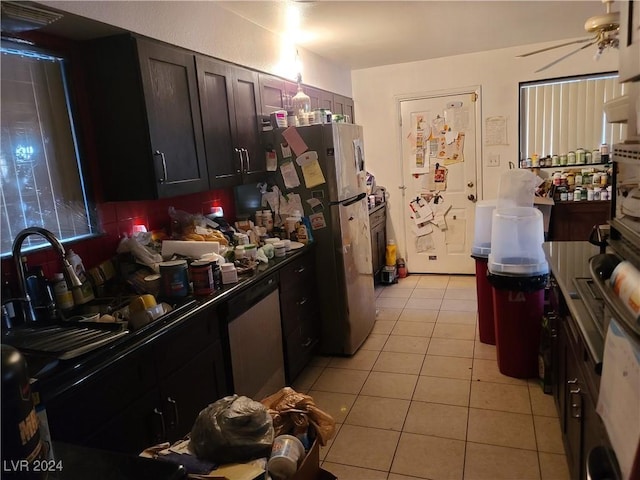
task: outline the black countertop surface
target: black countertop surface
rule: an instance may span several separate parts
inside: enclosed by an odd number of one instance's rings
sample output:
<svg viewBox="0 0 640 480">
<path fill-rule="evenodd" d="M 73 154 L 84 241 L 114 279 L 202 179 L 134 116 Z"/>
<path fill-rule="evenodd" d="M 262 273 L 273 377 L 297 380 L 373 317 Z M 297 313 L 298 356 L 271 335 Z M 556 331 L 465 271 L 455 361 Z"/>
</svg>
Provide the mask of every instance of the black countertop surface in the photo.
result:
<svg viewBox="0 0 640 480">
<path fill-rule="evenodd" d="M 599 248 L 585 241 L 570 241 L 568 242 L 547 242 L 543 246 L 552 274 L 561 291 L 569 311 L 585 341 L 591 355 L 596 364 L 601 363 L 604 349 L 604 338 L 598 327 L 593 320 L 586 304 L 580 296 L 574 280 L 578 278 L 590 278 L 589 259 L 599 253 Z"/>
<path fill-rule="evenodd" d="M 194 317 L 197 313 L 204 309 L 214 308 L 255 284 L 268 277 L 312 248 L 313 243 L 297 250 L 293 250 L 285 257 L 271 259 L 268 264 L 259 263 L 256 269 L 251 273 L 240 275 L 238 283 L 223 285 L 222 289 L 209 296 L 203 297 L 190 296 L 179 300 L 179 304 L 175 310 L 161 317 L 138 330 L 132 331 L 108 344 L 76 358 L 65 360 L 30 354 L 25 354 L 30 376 L 37 380 L 35 387 L 40 393 L 41 401 L 57 396 L 80 382 L 88 379 L 108 367 L 116 360 L 129 356 L 138 349 Z"/>
</svg>

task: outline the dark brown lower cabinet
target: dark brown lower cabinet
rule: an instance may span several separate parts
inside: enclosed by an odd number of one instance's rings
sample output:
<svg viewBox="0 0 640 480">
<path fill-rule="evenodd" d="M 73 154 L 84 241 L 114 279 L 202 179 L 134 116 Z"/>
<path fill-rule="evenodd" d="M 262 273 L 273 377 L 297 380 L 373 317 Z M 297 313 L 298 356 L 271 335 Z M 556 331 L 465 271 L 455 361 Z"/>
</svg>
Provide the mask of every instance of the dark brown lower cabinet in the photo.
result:
<svg viewBox="0 0 640 480">
<path fill-rule="evenodd" d="M 591 232 L 594 226 L 605 224 L 610 217 L 611 202 L 607 201 L 581 201 L 579 202 L 559 202 L 555 203 L 551 210 L 551 214 L 549 232 L 549 239 L 553 241 L 588 241 Z"/>
<path fill-rule="evenodd" d="M 282 322 L 286 383 L 291 384 L 310 360 L 319 342 L 321 326 L 320 310 L 316 290 L 316 283 L 314 250 L 309 250 L 308 252 L 282 268 L 280 272 L 280 305 Z"/>
<path fill-rule="evenodd" d="M 166 441 L 173 442 L 189 432 L 199 412 L 209 404 L 229 393 L 226 387 L 226 374 L 217 320 L 213 315 L 213 309 L 206 309 L 183 321 L 181 325 L 113 362 L 110 366 L 59 395 L 45 401 L 52 439 L 101 449 L 136 454 L 149 446 Z"/>
<path fill-rule="evenodd" d="M 599 382 L 597 366 L 592 358 L 576 324 L 568 313 L 561 318 L 558 330 L 556 379 L 554 393 L 559 415 L 571 478 L 576 480 L 587 478 L 586 466 L 589 453 L 596 447 L 611 448 L 605 428 L 596 410 Z"/>
<path fill-rule="evenodd" d="M 372 255 L 372 262 L 374 283 L 378 283 L 380 280 L 380 273 L 385 265 L 386 237 L 386 206 L 382 205 L 377 207 L 370 211 L 369 215 Z"/>
</svg>

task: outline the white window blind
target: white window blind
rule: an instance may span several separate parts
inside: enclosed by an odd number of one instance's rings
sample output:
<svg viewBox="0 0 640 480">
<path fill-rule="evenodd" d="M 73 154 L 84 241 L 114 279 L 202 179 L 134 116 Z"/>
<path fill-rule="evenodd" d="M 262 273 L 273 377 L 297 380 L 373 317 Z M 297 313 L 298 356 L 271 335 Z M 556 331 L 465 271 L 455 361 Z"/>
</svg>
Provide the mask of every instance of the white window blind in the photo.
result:
<svg viewBox="0 0 640 480">
<path fill-rule="evenodd" d="M 607 124 L 604 112 L 604 103 L 625 94 L 625 84 L 619 84 L 617 75 L 604 75 L 521 84 L 520 90 L 521 142 L 521 159 L 537 154 L 541 157 L 554 154 L 561 155 L 580 148 L 590 151 L 598 148 L 603 143 L 611 145 L 619 142 L 626 138 L 626 124 Z"/>
<path fill-rule="evenodd" d="M 18 232 L 26 227 L 37 226 L 50 230 L 62 241 L 80 238 L 94 234 L 96 230 L 94 220 L 86 197 L 66 83 L 63 59 L 33 50 L 28 46 L 16 46 L 2 42 L 1 54 L 1 108 L 0 189 L 0 253 L 5 256 L 10 252 L 13 240 Z M 22 251 L 49 244 L 38 236 L 28 236 Z"/>
</svg>

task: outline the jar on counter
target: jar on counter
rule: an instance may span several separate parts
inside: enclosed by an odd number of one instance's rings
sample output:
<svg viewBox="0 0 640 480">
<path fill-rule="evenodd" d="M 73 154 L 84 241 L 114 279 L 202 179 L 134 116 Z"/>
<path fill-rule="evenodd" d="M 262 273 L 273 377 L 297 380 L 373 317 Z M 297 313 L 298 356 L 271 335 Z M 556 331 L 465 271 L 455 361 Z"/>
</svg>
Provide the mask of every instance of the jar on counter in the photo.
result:
<svg viewBox="0 0 640 480">
<path fill-rule="evenodd" d="M 583 201 L 589 200 L 588 199 L 588 191 L 589 189 L 585 187 L 581 191 L 581 196 L 580 200 Z"/>
<path fill-rule="evenodd" d="M 584 164 L 585 162 L 585 150 L 581 148 L 577 148 L 575 154 L 575 163 L 578 164 Z"/>
<path fill-rule="evenodd" d="M 592 152 L 588 151 L 586 151 L 585 154 L 585 162 L 586 164 L 590 164 L 593 163 L 592 158 Z"/>
<path fill-rule="evenodd" d="M 571 202 L 572 201 L 574 200 L 574 192 L 572 191 L 568 191 L 567 194 L 567 201 Z"/>
<path fill-rule="evenodd" d="M 564 154 L 560 155 L 560 165 L 562 166 L 566 166 L 568 163 L 568 155 Z"/>
<path fill-rule="evenodd" d="M 601 192 L 600 193 L 600 200 L 606 201 L 604 200 L 609 200 L 608 191 L 606 188 L 602 188 Z"/>
<path fill-rule="evenodd" d="M 591 180 L 592 178 L 592 184 L 595 185 L 599 185 L 600 183 L 600 178 L 601 174 L 598 172 L 594 172 L 592 175 Z"/>
<path fill-rule="evenodd" d="M 588 188 L 587 191 L 587 201 L 593 201 L 594 199 L 594 189 L 592 188 Z"/>
<path fill-rule="evenodd" d="M 572 151 L 567 154 L 567 165 L 575 165 L 576 163 L 576 153 Z"/>
<path fill-rule="evenodd" d="M 592 163 L 597 164 L 601 163 L 601 157 L 600 150 L 598 149 L 596 149 L 592 151 Z"/>
<path fill-rule="evenodd" d="M 552 158 L 552 166 L 559 166 L 560 164 L 560 157 L 557 155 L 553 155 Z"/>
<path fill-rule="evenodd" d="M 191 263 L 189 267 L 189 272 L 193 286 L 193 294 L 199 296 L 204 296 L 213 294 L 214 290 L 214 282 L 212 265 L 210 261 L 198 260 Z"/>
</svg>

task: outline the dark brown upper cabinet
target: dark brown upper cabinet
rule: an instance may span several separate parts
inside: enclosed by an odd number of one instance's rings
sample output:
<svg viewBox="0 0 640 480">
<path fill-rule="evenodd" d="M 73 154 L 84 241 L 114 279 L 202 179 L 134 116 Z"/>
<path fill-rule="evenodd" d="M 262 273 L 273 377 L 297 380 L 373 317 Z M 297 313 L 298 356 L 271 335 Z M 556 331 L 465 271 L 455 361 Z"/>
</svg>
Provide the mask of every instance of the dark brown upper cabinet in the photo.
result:
<svg viewBox="0 0 640 480">
<path fill-rule="evenodd" d="M 335 94 L 333 96 L 333 108 L 332 113 L 338 114 L 349 115 L 351 123 L 355 123 L 354 112 L 354 107 L 353 100 L 350 98 L 341 95 Z"/>
<path fill-rule="evenodd" d="M 278 110 L 287 109 L 291 104 L 290 99 L 292 96 L 288 90 L 287 81 L 278 77 L 266 74 L 260 73 L 259 78 L 261 101 L 261 109 L 262 115 L 269 115 Z M 295 83 L 294 85 L 293 96 L 295 93 Z"/>
<path fill-rule="evenodd" d="M 196 64 L 205 147 L 211 188 L 220 188 L 261 181 L 266 173 L 265 154 L 260 142 L 260 89 L 258 73 L 250 70 L 208 57 L 197 55 Z"/>
<path fill-rule="evenodd" d="M 189 51 L 133 35 L 126 34 L 97 40 L 90 43 L 88 49 L 91 91 L 90 103 L 93 110 L 96 129 L 96 140 L 105 200 L 146 200 L 188 194 L 208 190 L 209 184 L 198 98 L 197 83 L 194 55 Z"/>
</svg>

